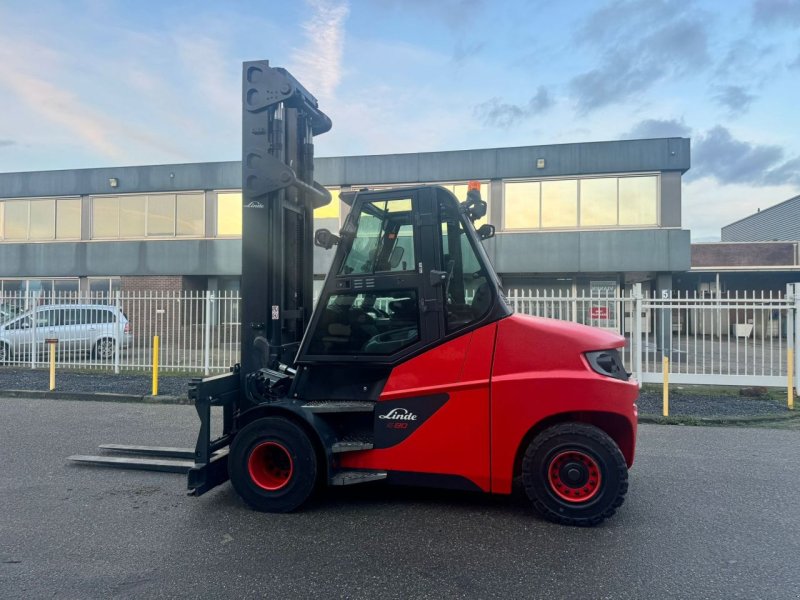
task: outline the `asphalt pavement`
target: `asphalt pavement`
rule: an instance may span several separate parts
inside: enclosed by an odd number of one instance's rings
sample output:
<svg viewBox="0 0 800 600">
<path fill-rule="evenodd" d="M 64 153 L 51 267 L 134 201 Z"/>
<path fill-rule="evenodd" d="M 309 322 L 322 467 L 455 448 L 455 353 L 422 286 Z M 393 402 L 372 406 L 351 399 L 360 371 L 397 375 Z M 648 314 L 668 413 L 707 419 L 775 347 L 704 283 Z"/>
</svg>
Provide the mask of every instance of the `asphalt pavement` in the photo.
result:
<svg viewBox="0 0 800 600">
<path fill-rule="evenodd" d="M 535 518 L 522 495 L 499 497 L 369 485 L 328 491 L 301 512 L 285 515 L 260 514 L 247 509 L 227 484 L 200 498 L 185 497 L 183 476 L 67 465 L 67 455 L 91 453 L 102 442 L 192 446 L 198 423 L 192 406 L 12 399 L 0 403 L 0 598 L 611 598 L 800 598 L 800 523 L 797 500 L 800 495 L 799 432 L 762 429 L 642 426 L 627 502 L 611 520 L 594 529 L 565 528 Z"/>
</svg>

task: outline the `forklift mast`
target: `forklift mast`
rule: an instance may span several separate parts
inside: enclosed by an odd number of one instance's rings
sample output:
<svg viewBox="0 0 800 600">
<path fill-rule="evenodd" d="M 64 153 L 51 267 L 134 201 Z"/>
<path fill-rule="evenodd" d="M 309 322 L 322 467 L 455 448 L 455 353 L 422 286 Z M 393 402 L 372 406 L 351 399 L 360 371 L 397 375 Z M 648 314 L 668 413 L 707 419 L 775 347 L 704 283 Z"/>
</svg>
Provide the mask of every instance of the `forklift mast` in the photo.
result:
<svg viewBox="0 0 800 600">
<path fill-rule="evenodd" d="M 243 64 L 242 183 L 242 212 L 241 343 L 240 384 L 245 390 L 248 375 L 263 368 L 273 368 L 282 363 L 291 364 L 311 315 L 313 298 L 313 210 L 331 202 L 331 193 L 314 181 L 314 156 L 313 137 L 331 130 L 331 119 L 319 110 L 317 100 L 286 69 L 269 67 L 269 61 L 251 61 Z"/>
</svg>

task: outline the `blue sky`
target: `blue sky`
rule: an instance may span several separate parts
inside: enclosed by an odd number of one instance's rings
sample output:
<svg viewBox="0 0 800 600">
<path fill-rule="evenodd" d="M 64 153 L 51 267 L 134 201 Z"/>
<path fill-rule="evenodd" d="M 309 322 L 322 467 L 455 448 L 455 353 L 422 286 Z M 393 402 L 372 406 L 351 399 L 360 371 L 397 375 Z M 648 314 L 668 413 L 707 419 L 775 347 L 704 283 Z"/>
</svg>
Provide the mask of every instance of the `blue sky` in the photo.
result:
<svg viewBox="0 0 800 600">
<path fill-rule="evenodd" d="M 335 128 L 317 140 L 317 155 L 428 151 L 680 135 L 692 138 L 692 168 L 684 179 L 683 223 L 697 241 L 718 238 L 720 226 L 800 193 L 800 0 L 673 1 L 669 0 L 563 1 L 415 0 L 329 0 L 193 2 L 75 0 L 66 2 L 0 0 L 0 172 L 238 159 L 240 152 L 240 62 L 263 58 L 288 69 L 317 96 Z"/>
</svg>

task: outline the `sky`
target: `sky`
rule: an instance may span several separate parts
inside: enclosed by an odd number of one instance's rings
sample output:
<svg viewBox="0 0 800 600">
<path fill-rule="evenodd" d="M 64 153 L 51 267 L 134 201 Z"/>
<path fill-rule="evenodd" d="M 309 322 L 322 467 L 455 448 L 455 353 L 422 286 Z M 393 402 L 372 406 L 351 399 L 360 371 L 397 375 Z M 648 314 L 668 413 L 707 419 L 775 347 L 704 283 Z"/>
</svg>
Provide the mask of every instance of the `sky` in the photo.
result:
<svg viewBox="0 0 800 600">
<path fill-rule="evenodd" d="M 261 58 L 288 69 L 318 98 L 334 129 L 315 140 L 317 156 L 434 151 L 676 136 L 691 137 L 691 168 L 684 177 L 682 222 L 696 242 L 719 239 L 720 227 L 800 193 L 800 0 L 585 0 L 555 1 L 449 0 L 135 1 L 73 0 L 68 2 L 0 0 L 0 172 L 234 160 L 240 159 L 241 62 Z"/>
</svg>

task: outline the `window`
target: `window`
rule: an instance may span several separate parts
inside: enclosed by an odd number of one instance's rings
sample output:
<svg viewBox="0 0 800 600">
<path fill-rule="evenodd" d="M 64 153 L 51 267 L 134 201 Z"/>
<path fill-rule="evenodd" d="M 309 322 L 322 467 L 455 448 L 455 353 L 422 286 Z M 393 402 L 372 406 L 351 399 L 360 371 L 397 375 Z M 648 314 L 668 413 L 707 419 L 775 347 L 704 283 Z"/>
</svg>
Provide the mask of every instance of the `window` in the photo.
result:
<svg viewBox="0 0 800 600">
<path fill-rule="evenodd" d="M 340 188 L 336 187 L 325 187 L 331 193 L 332 199 L 328 205 L 318 208 L 314 210 L 314 219 L 339 219 L 340 215 L 340 208 L 341 202 L 339 198 Z"/>
<path fill-rule="evenodd" d="M 175 210 L 176 206 L 175 195 L 170 194 L 168 195 L 162 195 L 148 196 L 147 217 L 147 236 L 175 236 Z"/>
<path fill-rule="evenodd" d="M 31 240 L 50 240 L 55 239 L 55 200 L 51 199 L 45 200 L 37 200 L 29 202 L 29 221 L 28 238 Z"/>
<path fill-rule="evenodd" d="M 146 220 L 147 196 L 141 195 L 133 195 L 131 196 L 124 196 L 119 198 L 119 237 L 124 238 L 140 238 L 145 237 L 146 231 Z"/>
<path fill-rule="evenodd" d="M 580 180 L 580 223 L 581 227 L 592 226 L 609 226 L 617 224 L 617 178 L 593 178 Z"/>
<path fill-rule="evenodd" d="M 645 176 L 589 177 L 579 179 L 528 181 L 508 181 L 503 184 L 504 206 L 503 228 L 507 230 L 549 228 L 587 228 L 629 226 L 658 226 L 658 175 Z"/>
<path fill-rule="evenodd" d="M 505 182 L 504 187 L 504 229 L 534 229 L 540 227 L 540 198 L 541 182 Z"/>
<path fill-rule="evenodd" d="M 164 237 L 185 236 L 202 237 L 205 232 L 205 202 L 203 193 L 183 193 L 112 196 L 98 196 L 92 198 L 92 239 L 120 238 L 125 239 L 139 239 L 145 237 Z"/>
<path fill-rule="evenodd" d="M 5 215 L 4 219 L 5 223 L 4 239 L 9 240 L 26 240 L 28 236 L 28 211 L 29 201 L 25 200 L 4 201 Z"/>
<path fill-rule="evenodd" d="M 413 270 L 415 263 L 413 228 L 411 217 L 411 200 L 406 198 L 374 201 L 364 204 L 357 221 L 357 230 L 355 238 L 342 265 L 341 274 L 354 275 Z"/>
<path fill-rule="evenodd" d="M 92 199 L 92 224 L 93 238 L 118 238 L 120 233 L 119 226 L 119 199 L 116 197 L 97 197 Z"/>
<path fill-rule="evenodd" d="M 541 224 L 543 228 L 573 228 L 577 226 L 577 180 L 550 180 L 541 182 Z"/>
<path fill-rule="evenodd" d="M 328 298 L 310 342 L 308 353 L 314 355 L 390 355 L 419 341 L 419 323 L 417 293 L 413 290 L 393 290 L 370 293 L 354 293 L 331 294 Z"/>
<path fill-rule="evenodd" d="M 242 194 L 239 192 L 217 192 L 217 236 L 241 236 L 242 232 Z"/>
<path fill-rule="evenodd" d="M 0 238 L 9 241 L 33 241 L 63 239 L 80 239 L 81 215 L 81 198 L 32 198 L 0 201 Z"/>
<path fill-rule="evenodd" d="M 205 219 L 204 220 L 205 204 L 205 199 L 204 194 L 181 194 L 177 196 L 176 213 L 177 217 L 176 226 L 176 234 L 179 236 L 191 236 L 198 237 L 204 235 Z"/>
<path fill-rule="evenodd" d="M 658 185 L 658 178 L 654 175 L 644 177 L 625 177 L 619 179 L 619 225 L 658 225 L 657 209 Z"/>
<path fill-rule="evenodd" d="M 56 204 L 56 239 L 81 239 L 81 201 L 78 197 L 72 199 L 57 199 Z"/>
</svg>

